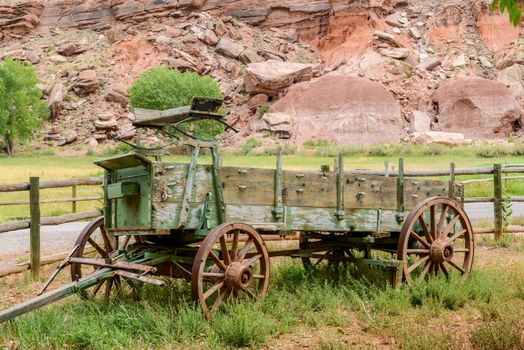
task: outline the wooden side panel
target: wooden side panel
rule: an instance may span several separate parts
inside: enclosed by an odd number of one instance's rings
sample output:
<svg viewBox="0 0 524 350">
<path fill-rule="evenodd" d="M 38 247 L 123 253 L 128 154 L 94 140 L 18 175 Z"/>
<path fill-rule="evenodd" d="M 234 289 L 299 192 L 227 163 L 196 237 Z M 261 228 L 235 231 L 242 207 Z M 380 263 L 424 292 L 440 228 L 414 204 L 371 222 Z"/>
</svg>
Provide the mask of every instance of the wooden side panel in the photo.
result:
<svg viewBox="0 0 524 350">
<path fill-rule="evenodd" d="M 356 176 L 358 175 L 346 175 L 345 195 L 344 198 L 346 208 L 353 208 L 386 209 L 395 210 L 397 207 L 396 190 L 396 178 L 372 175 Z"/>
<path fill-rule="evenodd" d="M 187 180 L 189 164 L 157 164 L 155 167 L 155 173 L 153 187 L 153 203 L 181 203 L 183 198 L 185 185 Z M 197 165 L 193 190 L 191 200 L 193 202 L 204 202 L 206 193 L 212 192 L 212 177 L 210 165 Z"/>
<path fill-rule="evenodd" d="M 263 205 L 272 205 L 274 202 L 274 186 L 275 170 L 271 169 L 259 169 L 230 167 L 220 167 L 220 176 L 222 183 L 224 201 L 226 204 Z"/>
<path fill-rule="evenodd" d="M 420 179 L 406 178 L 404 182 L 404 196 L 405 210 L 408 211 L 414 208 L 418 203 L 427 198 L 437 196 L 448 197 L 449 182 L 441 180 L 426 180 Z"/>
<path fill-rule="evenodd" d="M 179 218 L 181 207 L 181 203 L 167 203 L 153 203 L 153 227 L 156 229 L 176 229 Z M 204 207 L 204 203 L 190 203 L 189 210 L 188 219 L 186 223 L 186 229 L 194 229 L 198 228 L 201 222 L 202 212 Z"/>
<path fill-rule="evenodd" d="M 320 172 L 311 172 L 283 171 L 283 184 L 282 188 L 283 192 L 283 204 L 288 206 L 303 207 L 336 207 L 337 199 L 336 174 L 332 173 L 326 173 L 325 176 Z"/>
</svg>

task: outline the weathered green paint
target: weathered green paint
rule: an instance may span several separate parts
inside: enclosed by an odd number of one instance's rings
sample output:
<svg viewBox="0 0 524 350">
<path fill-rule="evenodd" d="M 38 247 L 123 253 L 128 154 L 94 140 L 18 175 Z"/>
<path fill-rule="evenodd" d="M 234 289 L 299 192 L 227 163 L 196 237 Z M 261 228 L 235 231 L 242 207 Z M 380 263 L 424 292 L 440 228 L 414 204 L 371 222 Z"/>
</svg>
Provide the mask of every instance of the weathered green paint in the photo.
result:
<svg viewBox="0 0 524 350">
<path fill-rule="evenodd" d="M 401 223 L 404 219 L 404 214 L 403 216 L 404 208 L 404 162 L 403 158 L 399 158 L 398 166 L 397 187 L 397 222 Z"/>
<path fill-rule="evenodd" d="M 104 202 L 104 225 L 106 229 L 108 229 L 112 228 L 112 219 L 113 215 L 112 206 L 112 201 L 108 200 L 107 190 L 107 186 L 111 183 L 111 172 L 105 169 L 104 174 L 103 186 Z"/>
<path fill-rule="evenodd" d="M 338 221 L 343 220 L 345 215 L 344 210 L 344 187 L 345 183 L 344 170 L 344 160 L 343 155 L 341 152 L 338 156 L 337 173 L 337 207 L 335 212 L 335 216 Z"/>
<path fill-rule="evenodd" d="M 222 190 L 222 182 L 220 176 L 220 162 L 217 150 L 214 147 L 212 150 L 212 180 L 215 200 L 216 202 L 216 212 L 218 224 L 225 222 L 225 204 L 223 195 Z"/>
<path fill-rule="evenodd" d="M 126 197 L 139 195 L 139 190 L 138 183 L 134 182 L 117 182 L 119 183 L 108 184 L 106 188 L 107 194 L 107 199 L 111 200 Z"/>
<path fill-rule="evenodd" d="M 33 281 L 38 281 L 40 276 L 40 214 L 39 191 L 39 177 L 30 177 L 29 195 L 30 209 L 30 263 L 31 273 Z"/>
<path fill-rule="evenodd" d="M 95 285 L 101 281 L 102 281 L 113 276 L 114 272 L 107 268 L 99 270 L 85 278 L 78 281 L 67 284 L 52 291 L 0 312 L 0 324 L 33 310 L 59 300 Z"/>
<path fill-rule="evenodd" d="M 283 205 L 282 190 L 282 149 L 279 147 L 277 151 L 276 158 L 276 166 L 274 178 L 274 204 L 273 213 L 276 221 L 280 221 L 283 217 L 284 211 Z"/>
<path fill-rule="evenodd" d="M 502 169 L 501 164 L 495 164 L 493 170 L 494 192 L 494 231 L 496 240 L 500 239 L 503 232 L 503 204 L 502 173 Z"/>
<path fill-rule="evenodd" d="M 139 188 L 139 195 L 118 198 L 113 200 L 115 213 L 114 218 L 113 227 L 117 229 L 127 228 L 144 229 L 151 228 L 151 169 L 148 164 L 139 166 L 114 170 L 113 177 L 113 184 L 125 182 L 126 183 L 133 183 Z"/>
<path fill-rule="evenodd" d="M 189 208 L 189 203 L 192 197 L 193 189 L 195 185 L 195 179 L 198 156 L 200 151 L 200 147 L 194 147 L 187 175 L 184 192 L 182 200 L 182 204 L 178 221 L 177 227 L 182 228 L 186 226 L 186 224 Z"/>
</svg>

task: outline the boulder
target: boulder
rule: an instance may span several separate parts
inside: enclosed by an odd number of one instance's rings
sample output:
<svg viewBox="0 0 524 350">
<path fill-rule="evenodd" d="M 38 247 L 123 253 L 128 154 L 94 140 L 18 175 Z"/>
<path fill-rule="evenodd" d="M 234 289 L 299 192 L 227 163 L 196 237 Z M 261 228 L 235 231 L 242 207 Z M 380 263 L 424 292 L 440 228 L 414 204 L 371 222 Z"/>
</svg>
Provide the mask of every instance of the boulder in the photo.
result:
<svg viewBox="0 0 524 350">
<path fill-rule="evenodd" d="M 92 70 L 82 70 L 79 74 L 77 79 L 73 85 L 72 89 L 77 95 L 82 96 L 86 96 L 96 91 L 99 85 L 97 76 L 96 71 Z"/>
<path fill-rule="evenodd" d="M 418 40 L 419 39 L 423 36 L 422 35 L 420 31 L 417 27 L 411 27 L 409 30 L 409 35 L 410 33 L 411 37 Z"/>
<path fill-rule="evenodd" d="M 523 116 L 523 111 L 518 102 L 507 87 L 500 83 L 476 77 L 442 81 L 432 97 L 433 104 L 438 112 L 438 123 L 433 124 L 437 131 L 458 132 L 463 134 L 469 139 L 475 139 L 504 137 L 513 132 L 519 119 Z"/>
<path fill-rule="evenodd" d="M 115 129 L 117 128 L 117 124 L 116 120 L 112 119 L 107 121 L 97 120 L 94 122 L 95 128 L 101 130 L 108 130 Z"/>
<path fill-rule="evenodd" d="M 275 134 L 280 138 L 288 139 L 291 135 L 292 131 L 292 123 L 291 118 L 288 114 L 284 113 L 275 113 L 267 113 L 261 118 L 267 125 L 267 130 Z"/>
<path fill-rule="evenodd" d="M 65 140 L 65 144 L 68 144 L 74 142 L 77 138 L 77 133 L 73 130 L 68 130 L 64 132 L 63 136 Z"/>
<path fill-rule="evenodd" d="M 254 111 L 261 106 L 268 103 L 268 96 L 264 94 L 259 94 L 252 96 L 247 103 L 247 107 L 252 111 Z"/>
<path fill-rule="evenodd" d="M 411 136 L 412 142 L 417 144 L 426 145 L 433 143 L 437 143 L 447 145 L 456 145 L 463 144 L 465 140 L 464 134 L 458 133 L 444 132 L 432 131 L 428 131 L 423 133 L 418 132 L 414 132 Z"/>
<path fill-rule="evenodd" d="M 371 144 L 385 142 L 399 142 L 403 127 L 403 122 L 400 105 L 393 95 L 379 83 L 367 79 L 346 75 L 328 74 L 310 81 L 297 84 L 289 88 L 287 94 L 271 106 L 269 113 L 283 113 L 289 115 L 292 128 L 291 139 L 296 145 L 302 145 L 305 141 L 320 138 L 340 144 Z"/>
<path fill-rule="evenodd" d="M 383 48 L 378 51 L 384 56 L 396 59 L 404 59 L 408 57 L 410 53 L 410 50 L 406 48 Z"/>
<path fill-rule="evenodd" d="M 108 93 L 104 97 L 106 101 L 116 103 L 120 105 L 124 108 L 126 107 L 129 101 L 128 95 L 126 90 L 122 87 L 118 86 L 114 86 L 109 89 Z"/>
<path fill-rule="evenodd" d="M 52 88 L 49 96 L 49 100 L 48 104 L 51 111 L 51 120 L 58 118 L 63 108 L 64 91 L 64 87 L 62 83 L 57 83 Z"/>
<path fill-rule="evenodd" d="M 218 39 L 214 31 L 208 29 L 201 32 L 197 35 L 198 39 L 205 43 L 206 44 L 212 46 L 216 45 L 218 43 Z"/>
<path fill-rule="evenodd" d="M 292 62 L 284 62 L 273 60 L 256 63 L 251 63 L 247 65 L 244 81 L 246 92 L 251 93 L 263 93 L 269 95 L 275 95 L 280 91 L 294 83 L 309 80 L 311 79 L 313 74 L 312 65 Z"/>
<path fill-rule="evenodd" d="M 519 64 L 515 64 L 498 72 L 497 81 L 503 84 L 508 87 L 514 96 L 518 98 L 524 95 L 524 89 L 522 83 L 524 79 L 524 66 Z"/>
<path fill-rule="evenodd" d="M 216 51 L 221 54 L 228 57 L 235 59 L 237 59 L 244 50 L 243 46 L 228 38 L 221 38 L 216 47 Z"/>
<path fill-rule="evenodd" d="M 387 33 L 379 31 L 375 31 L 373 34 L 376 39 L 398 48 L 403 47 L 403 45 L 396 39 L 394 35 Z"/>
<path fill-rule="evenodd" d="M 458 67 L 465 66 L 466 64 L 466 59 L 465 54 L 461 54 L 453 61 L 452 66 L 454 67 Z"/>
<path fill-rule="evenodd" d="M 68 56 L 73 56 L 76 50 L 76 45 L 72 44 L 66 44 L 58 49 L 58 52 L 60 55 L 70 57 Z"/>
<path fill-rule="evenodd" d="M 427 113 L 422 111 L 413 111 L 410 120 L 411 132 L 418 132 L 423 133 L 429 131 L 430 131 L 431 124 L 431 120 Z"/>
<path fill-rule="evenodd" d="M 418 69 L 422 71 L 428 70 L 432 70 L 438 66 L 441 65 L 441 60 L 436 57 L 430 57 L 425 60 L 418 65 L 417 66 Z"/>
<path fill-rule="evenodd" d="M 253 49 L 247 48 L 240 54 L 239 59 L 242 63 L 246 64 L 253 63 L 262 62 L 263 58 L 255 51 Z"/>
</svg>

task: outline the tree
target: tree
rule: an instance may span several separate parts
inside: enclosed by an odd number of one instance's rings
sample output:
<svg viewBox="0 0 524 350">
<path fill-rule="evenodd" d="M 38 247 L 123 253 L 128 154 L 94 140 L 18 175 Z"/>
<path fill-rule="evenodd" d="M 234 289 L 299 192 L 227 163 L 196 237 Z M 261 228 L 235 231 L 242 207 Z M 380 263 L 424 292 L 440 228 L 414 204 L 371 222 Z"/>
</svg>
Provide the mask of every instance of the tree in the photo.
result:
<svg viewBox="0 0 524 350">
<path fill-rule="evenodd" d="M 522 11 L 524 8 L 524 0 L 493 0 L 491 7 L 492 12 L 498 8 L 500 11 L 500 13 L 504 13 L 507 9 L 510 21 L 515 27 L 519 25 Z"/>
<path fill-rule="evenodd" d="M 9 156 L 12 156 L 14 152 L 14 144 L 15 140 L 26 140 L 32 135 L 34 130 L 39 126 L 43 118 L 49 116 L 49 110 L 47 104 L 41 99 L 42 91 L 36 86 L 39 82 L 36 72 L 33 66 L 24 64 L 7 58 L 0 66 L 0 135 L 2 136 Z"/>
<path fill-rule="evenodd" d="M 224 97 L 220 91 L 219 85 L 211 78 L 206 76 L 202 77 L 196 73 L 188 72 L 182 73 L 176 70 L 165 67 L 155 67 L 141 74 L 128 90 L 129 94 L 130 104 L 131 108 L 142 108 L 160 110 L 175 108 L 190 105 L 192 97 L 197 96 L 201 96 L 221 99 Z M 192 124 L 192 130 L 195 136 L 208 139 L 213 139 L 224 131 L 224 127 L 219 123 L 207 120 Z"/>
</svg>

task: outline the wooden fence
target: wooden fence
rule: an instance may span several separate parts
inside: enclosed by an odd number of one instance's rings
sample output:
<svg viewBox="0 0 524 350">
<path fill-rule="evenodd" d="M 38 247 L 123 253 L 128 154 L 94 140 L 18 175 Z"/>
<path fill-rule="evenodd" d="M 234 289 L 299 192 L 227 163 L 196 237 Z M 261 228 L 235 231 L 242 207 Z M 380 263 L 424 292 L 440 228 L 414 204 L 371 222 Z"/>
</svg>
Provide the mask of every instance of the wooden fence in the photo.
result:
<svg viewBox="0 0 524 350">
<path fill-rule="evenodd" d="M 30 269 L 34 280 L 38 279 L 41 265 L 55 262 L 63 259 L 67 253 L 56 254 L 48 257 L 40 258 L 40 226 L 55 225 L 94 218 L 103 214 L 100 210 L 91 210 L 77 213 L 77 202 L 99 201 L 101 197 L 76 197 L 77 186 L 100 186 L 103 181 L 102 177 L 39 181 L 39 177 L 31 177 L 28 182 L 13 184 L 0 184 L 0 193 L 24 191 L 29 191 L 29 201 L 22 201 L 0 202 L 0 206 L 23 205 L 30 205 L 30 217 L 25 220 L 4 223 L 0 224 L 0 233 L 30 228 L 30 262 L 0 272 L 0 277 L 10 274 Z M 353 170 L 348 173 L 367 175 L 382 175 L 394 177 L 402 176 L 403 178 L 412 177 L 449 177 L 450 186 L 456 182 L 456 176 L 466 176 L 493 175 L 489 178 L 465 180 L 461 183 L 493 182 L 494 186 L 493 197 L 465 198 L 464 203 L 494 203 L 494 224 L 492 229 L 477 229 L 475 233 L 494 234 L 497 240 L 503 232 L 503 209 L 504 197 L 502 181 L 510 179 L 524 179 L 524 176 L 507 176 L 511 174 L 524 174 L 524 164 L 518 164 L 506 165 L 496 164 L 491 167 L 484 167 L 461 169 L 455 169 L 455 163 L 450 163 L 450 170 L 404 171 L 404 162 L 400 158 L 397 171 L 391 171 L 387 161 L 383 171 L 367 170 Z M 53 217 L 40 217 L 40 205 L 50 203 L 63 203 L 65 202 L 73 203 L 71 209 L 72 213 Z M 40 190 L 54 188 L 70 188 L 72 194 L 71 198 L 66 198 L 47 200 L 40 200 Z M 513 227 L 509 226 L 508 231 L 520 232 L 524 231 L 524 227 Z M 512 197 L 510 202 L 524 202 L 524 197 Z"/>
<path fill-rule="evenodd" d="M 57 225 L 72 222 L 80 221 L 97 217 L 103 214 L 100 210 L 93 210 L 77 212 L 77 202 L 98 201 L 102 199 L 99 197 L 77 197 L 77 186 L 101 186 L 104 177 L 83 178 L 63 180 L 54 180 L 42 181 L 37 177 L 31 177 L 28 182 L 13 184 L 0 184 L 0 193 L 27 191 L 29 192 L 29 201 L 20 201 L 0 202 L 0 206 L 29 205 L 30 211 L 30 217 L 25 220 L 9 222 L 0 224 L 0 234 L 3 233 L 23 229 L 30 229 L 30 256 L 29 263 L 7 269 L 0 272 L 0 276 L 23 271 L 29 269 L 31 270 L 32 278 L 38 281 L 42 263 L 52 263 L 62 259 L 64 254 L 59 254 L 41 259 L 40 238 L 40 226 Z M 68 202 L 72 203 L 72 213 L 58 216 L 46 217 L 41 217 L 40 205 L 50 203 L 67 203 Z M 71 188 L 72 197 L 48 200 L 40 200 L 40 190 L 44 189 L 69 188 Z"/>
</svg>

